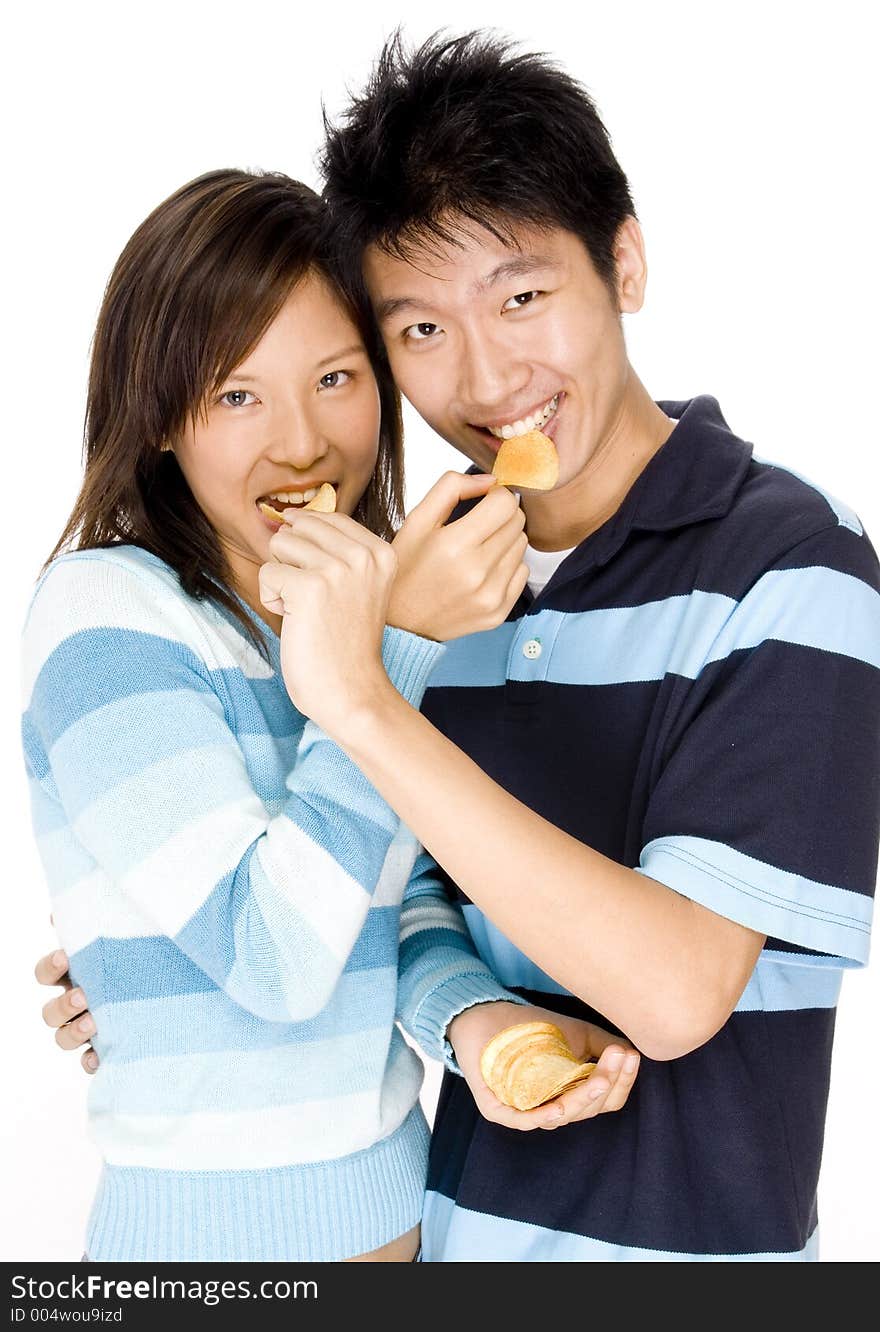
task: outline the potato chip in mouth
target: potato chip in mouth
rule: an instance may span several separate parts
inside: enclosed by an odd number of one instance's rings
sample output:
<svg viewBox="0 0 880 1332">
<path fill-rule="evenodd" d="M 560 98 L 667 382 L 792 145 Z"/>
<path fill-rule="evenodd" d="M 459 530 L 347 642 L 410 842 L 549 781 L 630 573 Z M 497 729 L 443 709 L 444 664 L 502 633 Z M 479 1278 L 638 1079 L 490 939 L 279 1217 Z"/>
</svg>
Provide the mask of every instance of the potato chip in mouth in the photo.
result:
<svg viewBox="0 0 880 1332">
<path fill-rule="evenodd" d="M 558 455 L 553 441 L 537 429 L 504 440 L 498 451 L 493 468 L 493 473 L 498 483 L 507 486 L 544 491 L 551 489 L 557 484 L 559 468 Z"/>
<path fill-rule="evenodd" d="M 330 483 L 323 483 L 314 498 L 302 507 L 309 510 L 325 513 L 331 513 L 336 511 L 336 491 Z M 283 521 L 281 511 L 263 501 L 258 501 L 258 507 L 265 516 L 274 521 L 279 523 Z M 296 507 L 290 504 L 291 508 Z"/>
<path fill-rule="evenodd" d="M 337 496 L 334 487 L 328 483 L 322 483 L 317 495 L 303 507 L 318 512 L 331 513 L 336 511 Z"/>
<path fill-rule="evenodd" d="M 506 1028 L 494 1036 L 483 1049 L 480 1062 L 481 1073 L 486 1084 L 502 1102 L 518 1110 L 529 1110 L 541 1105 L 588 1078 L 597 1066 L 595 1062 L 582 1063 L 572 1052 L 562 1032 L 555 1024 L 544 1022 L 529 1022 Z"/>
</svg>

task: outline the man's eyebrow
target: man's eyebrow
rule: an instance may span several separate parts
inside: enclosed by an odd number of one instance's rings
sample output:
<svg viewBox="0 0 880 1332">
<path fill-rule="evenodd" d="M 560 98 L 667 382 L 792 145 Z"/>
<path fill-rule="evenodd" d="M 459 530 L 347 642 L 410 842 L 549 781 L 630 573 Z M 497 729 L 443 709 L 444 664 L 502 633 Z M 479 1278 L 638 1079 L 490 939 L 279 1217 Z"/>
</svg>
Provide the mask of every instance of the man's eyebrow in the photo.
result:
<svg viewBox="0 0 880 1332">
<path fill-rule="evenodd" d="M 417 310 L 424 310 L 430 307 L 423 301 L 418 301 L 412 297 L 392 297 L 379 302 L 375 308 L 376 319 L 381 322 L 385 321 L 402 311 L 410 309 Z"/>
<path fill-rule="evenodd" d="M 537 271 L 557 270 L 562 266 L 559 262 L 547 256 L 536 254 L 524 254 L 504 261 L 473 285 L 469 294 L 475 295 L 509 278 L 529 275 Z"/>
<path fill-rule="evenodd" d="M 530 254 L 515 257 L 504 261 L 475 283 L 469 290 L 468 295 L 474 296 L 511 277 L 527 276 L 539 271 L 558 271 L 562 266 L 558 261 L 543 255 Z M 384 322 L 405 311 L 430 312 L 431 308 L 430 302 L 410 296 L 389 297 L 377 303 L 375 310 L 377 321 Z"/>
</svg>

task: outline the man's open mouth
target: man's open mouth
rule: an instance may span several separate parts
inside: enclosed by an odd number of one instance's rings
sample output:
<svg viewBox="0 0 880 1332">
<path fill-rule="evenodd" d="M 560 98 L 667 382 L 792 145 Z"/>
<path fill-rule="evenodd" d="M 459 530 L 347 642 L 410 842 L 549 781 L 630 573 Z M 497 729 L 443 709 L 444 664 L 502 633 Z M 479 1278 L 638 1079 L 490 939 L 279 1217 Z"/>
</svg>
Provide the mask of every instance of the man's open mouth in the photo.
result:
<svg viewBox="0 0 880 1332">
<path fill-rule="evenodd" d="M 472 423 L 472 427 L 485 437 L 491 437 L 493 441 L 504 441 L 537 430 L 543 431 L 556 414 L 563 394 L 559 392 L 530 413 L 513 421 L 496 424 L 478 425 Z"/>
</svg>

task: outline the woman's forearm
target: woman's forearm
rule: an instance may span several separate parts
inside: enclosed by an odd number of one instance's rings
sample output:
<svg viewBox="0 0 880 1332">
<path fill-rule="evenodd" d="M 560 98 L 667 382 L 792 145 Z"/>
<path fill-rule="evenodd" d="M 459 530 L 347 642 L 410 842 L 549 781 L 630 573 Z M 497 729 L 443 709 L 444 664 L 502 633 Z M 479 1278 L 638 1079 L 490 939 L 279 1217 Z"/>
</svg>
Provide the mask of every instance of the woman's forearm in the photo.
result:
<svg viewBox="0 0 880 1332">
<path fill-rule="evenodd" d="M 334 738 L 464 892 L 508 938 L 548 974 L 606 1016 L 653 1058 L 674 1058 L 708 1039 L 727 1018 L 750 974 L 763 941 L 759 935 L 712 912 L 638 872 L 610 860 L 549 823 L 502 788 L 390 688 L 368 705 L 348 714 Z"/>
</svg>

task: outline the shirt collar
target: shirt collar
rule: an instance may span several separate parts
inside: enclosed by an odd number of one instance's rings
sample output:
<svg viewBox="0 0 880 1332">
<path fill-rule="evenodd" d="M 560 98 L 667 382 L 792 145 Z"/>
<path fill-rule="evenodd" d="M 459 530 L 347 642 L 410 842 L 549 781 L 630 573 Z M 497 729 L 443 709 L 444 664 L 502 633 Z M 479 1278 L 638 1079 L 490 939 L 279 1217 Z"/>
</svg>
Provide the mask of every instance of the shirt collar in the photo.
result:
<svg viewBox="0 0 880 1332">
<path fill-rule="evenodd" d="M 573 559 L 576 563 L 598 567 L 612 559 L 632 530 L 667 531 L 708 519 L 722 517 L 730 510 L 751 462 L 752 446 L 733 434 L 723 416 L 716 398 L 703 394 L 685 402 L 659 401 L 658 407 L 679 423 L 637 478 L 614 515 L 580 544 Z"/>
<path fill-rule="evenodd" d="M 659 408 L 679 423 L 639 475 L 616 512 L 601 527 L 584 539 L 564 561 L 565 576 L 608 563 L 623 545 L 631 530 L 666 531 L 723 516 L 730 510 L 752 460 L 752 445 L 732 433 L 715 398 L 707 394 L 684 401 L 658 401 Z M 465 514 L 477 501 L 464 501 L 451 516 L 449 522 Z M 563 570 L 558 570 L 551 581 L 555 586 Z M 472 474 L 480 470 L 474 465 L 467 470 Z"/>
<path fill-rule="evenodd" d="M 703 395 L 684 402 L 659 402 L 660 409 L 679 422 L 670 436 L 649 462 L 627 495 L 624 505 L 633 500 L 635 507 L 632 526 L 652 530 L 666 530 L 725 515 L 729 511 L 742 484 L 751 461 L 752 445 L 737 437 L 730 429 L 715 398 Z"/>
</svg>

